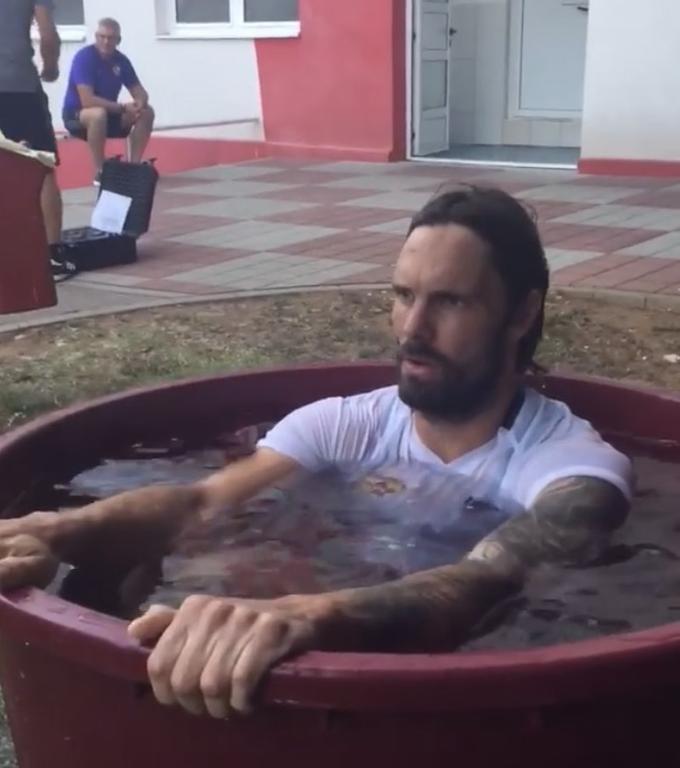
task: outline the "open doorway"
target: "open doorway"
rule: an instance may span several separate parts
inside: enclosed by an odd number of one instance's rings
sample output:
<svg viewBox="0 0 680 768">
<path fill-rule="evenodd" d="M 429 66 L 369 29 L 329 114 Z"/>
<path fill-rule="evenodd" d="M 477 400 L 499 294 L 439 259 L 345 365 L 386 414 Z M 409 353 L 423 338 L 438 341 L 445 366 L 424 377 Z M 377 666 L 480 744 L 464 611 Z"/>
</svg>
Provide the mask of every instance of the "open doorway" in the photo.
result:
<svg viewBox="0 0 680 768">
<path fill-rule="evenodd" d="M 411 102 L 412 156 L 473 162 L 564 167 L 575 167 L 579 159 L 588 13 L 588 0 L 412 0 L 413 13 Z"/>
</svg>

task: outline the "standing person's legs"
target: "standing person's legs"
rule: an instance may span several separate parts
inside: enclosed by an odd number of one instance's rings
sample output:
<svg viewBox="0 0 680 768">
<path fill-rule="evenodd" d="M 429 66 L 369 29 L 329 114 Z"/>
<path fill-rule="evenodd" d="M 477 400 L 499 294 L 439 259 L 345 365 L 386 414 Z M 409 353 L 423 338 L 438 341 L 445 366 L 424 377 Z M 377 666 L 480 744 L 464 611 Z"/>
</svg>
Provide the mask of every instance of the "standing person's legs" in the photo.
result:
<svg viewBox="0 0 680 768">
<path fill-rule="evenodd" d="M 63 223 L 63 202 L 56 178 L 56 174 L 54 170 L 46 176 L 41 193 L 41 204 L 48 243 L 51 247 L 60 243 Z M 42 128 L 38 125 L 33 138 L 33 148 L 41 149 L 55 153 L 58 165 L 59 158 L 54 130 L 47 96 L 41 89 L 40 98 L 42 109 Z"/>
<path fill-rule="evenodd" d="M 24 142 L 32 148 L 54 153 L 58 157 L 57 146 L 47 99 L 43 91 L 39 90 L 31 93 L 21 93 L 1 94 L 0 128 L 7 137 L 18 142 Z M 41 193 L 41 204 L 48 244 L 52 246 L 58 244 L 61 238 L 62 220 L 62 201 L 55 174 L 53 170 L 46 177 Z"/>
<path fill-rule="evenodd" d="M 54 171 L 50 171 L 45 178 L 40 196 L 40 204 L 42 208 L 43 216 L 45 223 L 45 231 L 47 234 L 47 241 L 51 246 L 61 241 L 61 231 L 64 214 L 64 208 L 61 197 L 61 193 L 57 184 L 57 175 Z"/>
<path fill-rule="evenodd" d="M 52 170 L 46 177 L 41 192 L 41 205 L 45 226 L 48 244 L 53 245 L 59 243 L 61 239 L 63 220 L 63 204 L 62 199 L 56 178 L 56 173 Z"/>
</svg>

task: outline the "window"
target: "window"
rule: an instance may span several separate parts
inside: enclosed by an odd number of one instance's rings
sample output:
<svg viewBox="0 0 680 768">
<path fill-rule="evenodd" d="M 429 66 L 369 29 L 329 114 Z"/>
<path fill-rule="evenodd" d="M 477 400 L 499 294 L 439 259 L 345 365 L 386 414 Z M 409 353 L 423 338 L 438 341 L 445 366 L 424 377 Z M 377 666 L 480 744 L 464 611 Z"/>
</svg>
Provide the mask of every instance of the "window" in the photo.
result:
<svg viewBox="0 0 680 768">
<path fill-rule="evenodd" d="M 230 5 L 229 0 L 176 0 L 176 20 L 178 24 L 215 23 L 230 23 Z"/>
<path fill-rule="evenodd" d="M 245 22 L 268 22 L 291 21 L 298 21 L 299 17 L 298 8 L 298 0 L 244 0 L 245 18 Z"/>
<path fill-rule="evenodd" d="M 57 25 L 62 26 L 84 26 L 84 17 L 83 0 L 59 0 L 55 3 L 54 16 Z"/>
<path fill-rule="evenodd" d="M 217 38 L 294 37 L 298 35 L 300 30 L 299 17 L 299 0 L 156 0 L 158 30 L 161 37 L 188 38 Z"/>
</svg>

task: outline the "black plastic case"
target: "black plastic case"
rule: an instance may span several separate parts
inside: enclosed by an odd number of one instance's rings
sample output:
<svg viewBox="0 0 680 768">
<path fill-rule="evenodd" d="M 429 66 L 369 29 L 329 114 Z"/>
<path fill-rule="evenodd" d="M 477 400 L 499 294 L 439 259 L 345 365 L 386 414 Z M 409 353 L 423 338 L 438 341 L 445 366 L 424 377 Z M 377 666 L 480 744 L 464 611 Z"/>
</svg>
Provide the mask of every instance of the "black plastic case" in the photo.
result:
<svg viewBox="0 0 680 768">
<path fill-rule="evenodd" d="M 137 260 L 136 240 L 149 229 L 155 191 L 158 180 L 158 173 L 152 162 L 133 164 L 114 158 L 105 161 L 102 171 L 100 193 L 105 190 L 130 197 L 132 201 L 125 222 L 122 234 L 113 234 L 89 227 L 81 227 L 64 230 L 62 234 L 62 242 L 65 247 L 64 258 L 73 263 L 78 271 L 85 271 L 132 263 Z"/>
</svg>

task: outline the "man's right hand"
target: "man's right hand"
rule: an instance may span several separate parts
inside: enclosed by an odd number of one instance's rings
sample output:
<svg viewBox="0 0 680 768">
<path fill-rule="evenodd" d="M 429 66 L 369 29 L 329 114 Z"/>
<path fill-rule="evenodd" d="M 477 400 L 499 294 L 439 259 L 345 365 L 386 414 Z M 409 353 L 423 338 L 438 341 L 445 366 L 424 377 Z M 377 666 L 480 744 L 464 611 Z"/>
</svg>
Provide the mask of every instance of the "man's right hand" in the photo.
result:
<svg viewBox="0 0 680 768">
<path fill-rule="evenodd" d="M 262 449 L 196 484 L 170 486 L 160 485 L 129 491 L 94 502 L 82 508 L 60 512 L 34 512 L 22 518 L 0 520 L 0 589 L 10 589 L 21 585 L 46 584 L 52 578 L 59 560 L 80 567 L 110 568 L 122 573 L 141 563 L 158 560 L 173 549 L 185 531 L 211 521 L 265 488 L 293 473 L 299 467 L 296 462 L 271 450 Z"/>
<path fill-rule="evenodd" d="M 54 578 L 60 561 L 51 550 L 47 541 L 41 534 L 49 525 L 54 513 L 34 513 L 23 518 L 0 521 L 0 590 L 5 591 L 26 586 L 45 587 Z"/>
</svg>

